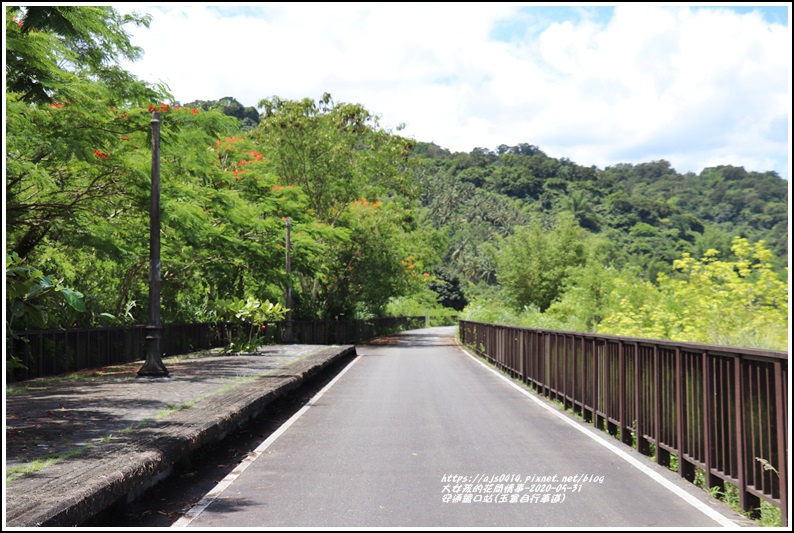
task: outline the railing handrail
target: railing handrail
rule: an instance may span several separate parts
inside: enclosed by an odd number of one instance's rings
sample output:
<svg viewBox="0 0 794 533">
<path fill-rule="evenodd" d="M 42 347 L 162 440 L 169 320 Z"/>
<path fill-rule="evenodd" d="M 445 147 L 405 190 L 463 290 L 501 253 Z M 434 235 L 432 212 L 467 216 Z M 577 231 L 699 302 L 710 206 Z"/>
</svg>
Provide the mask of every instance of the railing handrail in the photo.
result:
<svg viewBox="0 0 794 533">
<path fill-rule="evenodd" d="M 493 323 L 462 320 L 458 322 L 510 328 L 540 333 L 547 333 L 577 336 L 597 340 L 612 340 L 616 342 L 621 342 L 634 344 L 663 346 L 673 348 L 688 348 L 691 352 L 706 353 L 718 353 L 726 355 L 745 355 L 764 358 L 789 360 L 789 353 L 785 351 L 756 348 L 738 347 L 726 345 L 714 345 L 702 343 L 633 337 L 599 333 L 579 332 L 564 330 L 553 330 L 541 328 L 533 328 Z"/>
</svg>

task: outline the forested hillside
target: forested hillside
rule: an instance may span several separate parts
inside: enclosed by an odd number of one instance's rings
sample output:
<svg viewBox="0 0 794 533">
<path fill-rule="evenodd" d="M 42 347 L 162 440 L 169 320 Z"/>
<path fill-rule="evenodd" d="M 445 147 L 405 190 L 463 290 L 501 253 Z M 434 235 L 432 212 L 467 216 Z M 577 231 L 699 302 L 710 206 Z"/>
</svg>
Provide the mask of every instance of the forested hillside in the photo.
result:
<svg viewBox="0 0 794 533">
<path fill-rule="evenodd" d="M 293 308 L 295 319 L 359 317 L 466 309 L 467 317 L 552 327 L 779 347 L 787 325 L 788 183 L 775 174 L 725 166 L 680 175 L 665 160 L 599 169 L 548 156 L 530 143 L 457 153 L 383 129 L 376 115 L 359 104 L 335 101 L 330 94 L 296 101 L 264 96 L 256 107 L 245 107 L 232 96 L 181 104 L 165 88 L 135 78 L 118 67 L 118 59 L 138 56 L 122 26 L 127 23 L 148 24 L 147 17 L 122 17 L 110 7 L 6 7 L 7 70 L 6 103 L 6 240 L 7 330 L 145 323 L 148 275 L 148 228 L 152 111 L 161 116 L 163 321 L 172 323 L 229 319 L 251 300 L 283 303 L 286 288 L 285 233 L 287 220 L 291 221 Z M 734 332 L 730 338 L 715 338 L 730 318 Z M 717 315 L 701 308 L 706 301 L 723 307 Z"/>
<path fill-rule="evenodd" d="M 434 290 L 461 309 L 468 304 L 466 318 L 544 327 L 739 344 L 782 347 L 787 344 L 788 183 L 773 172 L 756 172 L 730 166 L 709 167 L 698 174 L 676 172 L 667 161 L 617 165 L 603 169 L 581 166 L 567 159 L 553 159 L 534 145 L 498 146 L 495 151 L 479 148 L 469 153 L 453 153 L 433 144 L 419 143 L 414 150 L 421 161 L 422 204 L 432 222 L 450 241 Z"/>
<path fill-rule="evenodd" d="M 788 242 L 787 203 L 788 183 L 773 172 L 749 172 L 740 167 L 723 166 L 704 169 L 699 175 L 678 173 L 664 160 L 633 165 L 623 164 L 601 169 L 580 166 L 569 160 L 548 157 L 540 148 L 527 144 L 510 147 L 502 145 L 494 151 L 478 148 L 469 153 L 451 153 L 435 145 L 419 143 L 415 151 L 426 163 L 423 175 L 423 202 L 437 225 L 454 228 L 448 267 L 468 281 L 494 281 L 493 261 L 489 259 L 490 244 L 494 236 L 506 236 L 514 226 L 526 224 L 531 215 L 548 218 L 563 211 L 571 212 L 580 227 L 606 238 L 609 249 L 608 263 L 617 268 L 632 266 L 642 271 L 648 280 L 655 281 L 659 272 L 670 272 L 673 260 L 688 252 L 699 258 L 710 248 L 729 256 L 732 237 L 739 235 L 753 241 L 764 240 L 775 255 L 774 265 L 780 270 L 787 264 Z"/>
</svg>

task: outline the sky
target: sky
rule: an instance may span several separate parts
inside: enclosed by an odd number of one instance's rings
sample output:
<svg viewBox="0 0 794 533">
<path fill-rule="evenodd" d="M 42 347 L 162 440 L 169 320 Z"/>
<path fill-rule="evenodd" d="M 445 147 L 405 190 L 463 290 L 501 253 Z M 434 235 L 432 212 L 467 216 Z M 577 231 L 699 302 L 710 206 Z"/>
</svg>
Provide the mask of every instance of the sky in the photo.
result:
<svg viewBox="0 0 794 533">
<path fill-rule="evenodd" d="M 143 48 L 144 58 L 123 66 L 145 81 L 166 83 L 178 103 L 233 97 L 248 107 L 274 95 L 286 99 L 320 98 L 328 91 L 336 102 L 360 103 L 379 118 L 381 126 L 404 136 L 456 151 L 529 143 L 551 156 L 601 168 L 617 164 L 668 160 L 677 171 L 698 173 L 704 168 L 724 164 L 742 166 L 751 171 L 773 170 L 787 180 L 790 173 L 792 46 L 788 3 L 763 6 L 646 4 L 544 6 L 540 4 L 459 3 L 177 4 L 118 4 L 115 9 L 150 14 L 153 18 L 149 29 L 128 27 L 134 44 Z"/>
</svg>

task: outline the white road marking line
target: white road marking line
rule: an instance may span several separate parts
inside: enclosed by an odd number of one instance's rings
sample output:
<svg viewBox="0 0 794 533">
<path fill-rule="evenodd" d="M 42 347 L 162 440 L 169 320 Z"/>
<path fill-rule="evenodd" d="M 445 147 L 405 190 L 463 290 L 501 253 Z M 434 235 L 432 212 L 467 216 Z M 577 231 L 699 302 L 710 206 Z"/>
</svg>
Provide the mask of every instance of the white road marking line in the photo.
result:
<svg viewBox="0 0 794 533">
<path fill-rule="evenodd" d="M 222 480 L 195 505 L 179 519 L 170 526 L 173 527 L 187 527 L 214 501 L 272 444 L 283 434 L 339 380 L 362 356 L 358 356 L 321 390 L 305 405 L 258 446 L 230 473 Z"/>
<path fill-rule="evenodd" d="M 679 497 L 714 520 L 722 526 L 736 528 L 740 527 L 737 523 L 721 514 L 676 485 L 613 444 L 585 428 L 569 417 L 549 405 L 545 401 L 519 386 L 503 374 L 489 366 L 463 346 L 457 345 L 461 350 L 475 361 L 530 399 L 544 409 L 617 455 Z"/>
</svg>

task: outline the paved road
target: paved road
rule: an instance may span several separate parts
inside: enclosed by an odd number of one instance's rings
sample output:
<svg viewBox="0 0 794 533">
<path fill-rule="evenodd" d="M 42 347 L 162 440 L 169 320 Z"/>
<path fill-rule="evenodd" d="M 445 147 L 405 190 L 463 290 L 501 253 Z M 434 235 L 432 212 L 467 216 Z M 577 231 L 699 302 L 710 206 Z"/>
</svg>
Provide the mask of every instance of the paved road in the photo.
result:
<svg viewBox="0 0 794 533">
<path fill-rule="evenodd" d="M 717 527 L 730 522 L 716 520 L 560 417 L 558 410 L 543 408 L 454 345 L 453 328 L 433 328 L 405 333 L 382 344 L 357 347 L 359 355 L 334 385 L 282 434 L 188 525 L 204 527 L 493 527 Z M 662 475 L 706 503 L 698 504 L 732 518 L 738 516 L 665 471 Z M 643 457 L 652 472 L 663 472 Z"/>
</svg>

